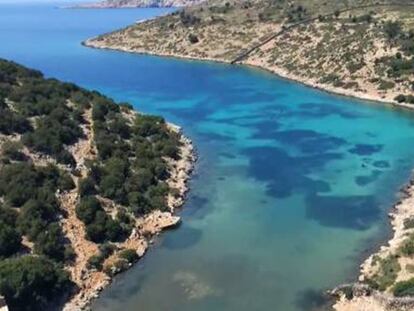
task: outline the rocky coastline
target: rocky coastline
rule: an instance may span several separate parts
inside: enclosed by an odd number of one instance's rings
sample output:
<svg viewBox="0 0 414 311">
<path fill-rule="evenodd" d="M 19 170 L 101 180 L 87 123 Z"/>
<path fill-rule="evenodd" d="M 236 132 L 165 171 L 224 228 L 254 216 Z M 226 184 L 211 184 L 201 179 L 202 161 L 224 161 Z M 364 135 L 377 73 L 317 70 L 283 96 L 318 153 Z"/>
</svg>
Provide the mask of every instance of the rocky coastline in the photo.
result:
<svg viewBox="0 0 414 311">
<path fill-rule="evenodd" d="M 379 250 L 368 257 L 360 266 L 360 275 L 357 282 L 353 284 L 347 284 L 339 286 L 328 293 L 338 299 L 334 306 L 335 310 L 340 311 L 408 311 L 414 309 L 414 298 L 410 297 L 396 297 L 391 294 L 390 290 L 380 291 L 371 288 L 366 283 L 377 271 L 375 264 L 376 260 L 398 253 L 398 251 L 408 235 L 413 233 L 413 228 L 408 228 L 405 224 L 406 220 L 413 219 L 414 215 L 414 171 L 412 176 L 407 184 L 403 186 L 400 192 L 400 197 L 397 201 L 388 215 L 390 219 L 393 232 L 392 236 L 386 245 L 381 246 Z M 403 281 L 412 278 L 414 274 L 408 267 L 414 263 L 414 258 L 398 258 L 401 263 L 401 271 L 398 272 L 397 281 Z"/>
<path fill-rule="evenodd" d="M 172 188 L 177 189 L 176 193 L 168 195 L 167 201 L 169 209 L 167 212 L 155 211 L 145 216 L 141 219 L 137 219 L 136 227 L 132 232 L 130 236 L 123 244 L 123 246 L 135 250 L 139 258 L 143 257 L 154 240 L 162 231 L 176 227 L 180 222 L 180 217 L 175 214 L 177 210 L 185 203 L 186 197 L 189 190 L 188 183 L 194 168 L 197 157 L 195 149 L 191 140 L 184 135 L 180 127 L 169 123 L 168 126 L 170 130 L 180 135 L 180 158 L 176 160 L 169 159 L 170 176 L 166 183 Z M 93 300 L 99 297 L 100 292 L 108 286 L 115 275 L 124 271 L 119 269 L 112 271 L 111 276 L 105 273 L 98 271 L 83 269 L 79 278 L 78 289 L 64 305 L 62 309 L 65 311 L 89 310 L 89 306 Z M 129 269 L 134 264 L 128 264 Z M 76 277 L 76 271 L 72 271 Z"/>
<path fill-rule="evenodd" d="M 255 60 L 244 60 L 238 64 L 267 71 L 281 78 L 302 84 L 315 89 L 340 96 L 344 96 L 366 101 L 387 104 L 396 107 L 413 110 L 414 109 L 414 105 L 396 101 L 395 99 L 396 93 L 390 93 L 386 96 L 382 94 L 352 90 L 334 86 L 311 79 L 295 75 L 282 68 L 274 66 L 273 67 L 269 67 Z M 199 61 L 207 61 L 228 64 L 232 62 L 224 58 L 202 57 L 164 52 L 153 52 L 145 50 L 138 50 L 126 46 L 110 44 L 112 45 L 105 44 L 105 42 L 99 41 L 99 37 L 97 37 L 88 39 L 82 42 L 82 45 L 92 48 L 108 50 L 114 50 L 129 53 L 176 58 L 181 59 Z"/>
</svg>

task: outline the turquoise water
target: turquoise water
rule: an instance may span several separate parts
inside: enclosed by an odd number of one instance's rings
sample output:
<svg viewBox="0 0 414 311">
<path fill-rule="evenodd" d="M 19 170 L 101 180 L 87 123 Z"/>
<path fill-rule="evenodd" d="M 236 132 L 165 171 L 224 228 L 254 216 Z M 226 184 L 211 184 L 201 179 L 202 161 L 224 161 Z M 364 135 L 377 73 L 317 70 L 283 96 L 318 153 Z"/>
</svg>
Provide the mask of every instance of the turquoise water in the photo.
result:
<svg viewBox="0 0 414 311">
<path fill-rule="evenodd" d="M 323 303 L 321 292 L 339 283 L 355 279 L 360 261 L 390 234 L 386 216 L 400 186 L 407 180 L 414 163 L 414 121 L 412 113 L 385 106 L 334 96 L 283 80 L 262 71 L 219 64 L 185 61 L 89 49 L 79 45 L 82 40 L 144 18 L 165 13 L 167 10 L 60 10 L 49 4 L 26 5 L 0 5 L 0 55 L 39 69 L 52 76 L 96 89 L 118 100 L 129 101 L 140 111 L 160 114 L 183 127 L 198 148 L 200 158 L 191 186 L 189 200 L 181 212 L 183 223 L 180 228 L 162 235 L 147 255 L 136 267 L 116 278 L 114 282 L 92 306 L 95 311 L 140 310 L 148 311 L 259 310 L 294 311 L 319 309 Z"/>
</svg>

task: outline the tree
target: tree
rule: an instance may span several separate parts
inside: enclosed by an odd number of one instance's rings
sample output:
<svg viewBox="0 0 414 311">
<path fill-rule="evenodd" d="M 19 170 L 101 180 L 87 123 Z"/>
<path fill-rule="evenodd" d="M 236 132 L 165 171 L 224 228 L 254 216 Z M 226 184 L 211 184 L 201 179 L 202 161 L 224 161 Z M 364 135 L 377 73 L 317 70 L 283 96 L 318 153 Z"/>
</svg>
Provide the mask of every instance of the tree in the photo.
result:
<svg viewBox="0 0 414 311">
<path fill-rule="evenodd" d="M 7 257 L 12 255 L 18 251 L 20 249 L 21 245 L 21 236 L 15 228 L 7 224 L 2 221 L 0 221 L 0 257 Z"/>
<path fill-rule="evenodd" d="M 199 40 L 197 36 L 197 35 L 191 33 L 190 35 L 189 33 L 188 39 L 191 44 L 194 44 L 199 42 Z"/>
<path fill-rule="evenodd" d="M 400 35 L 402 31 L 402 27 L 400 22 L 396 21 L 387 21 L 384 25 L 383 29 L 388 39 L 393 39 Z"/>
<path fill-rule="evenodd" d="M 80 180 L 79 183 L 79 194 L 81 197 L 85 196 L 92 195 L 96 194 L 96 191 L 95 182 L 92 177 L 89 176 L 85 178 Z"/>
<path fill-rule="evenodd" d="M 86 224 L 90 224 L 91 223 L 95 220 L 96 214 L 98 211 L 102 211 L 102 208 L 100 202 L 93 196 L 87 196 L 82 198 L 79 204 L 77 205 L 76 210 L 76 216 Z"/>
<path fill-rule="evenodd" d="M 0 262 L 0 292 L 5 298 L 11 310 L 45 310 L 47 303 L 68 289 L 72 284 L 67 273 L 59 268 L 54 262 L 43 257 L 25 256 L 9 259 Z"/>
<path fill-rule="evenodd" d="M 41 232 L 37 236 L 35 240 L 35 244 L 34 249 L 35 253 L 47 256 L 52 259 L 59 261 L 63 261 L 65 258 L 65 248 L 63 244 L 63 234 L 60 227 L 58 223 L 51 223 Z"/>
</svg>

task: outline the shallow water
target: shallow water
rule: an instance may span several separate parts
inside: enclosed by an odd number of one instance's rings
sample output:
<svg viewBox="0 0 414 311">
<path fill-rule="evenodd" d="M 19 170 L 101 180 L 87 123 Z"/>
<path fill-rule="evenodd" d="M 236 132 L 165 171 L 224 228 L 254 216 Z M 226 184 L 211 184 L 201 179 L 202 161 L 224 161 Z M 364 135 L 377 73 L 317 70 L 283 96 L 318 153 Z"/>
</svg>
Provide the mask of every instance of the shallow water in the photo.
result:
<svg viewBox="0 0 414 311">
<path fill-rule="evenodd" d="M 154 311 L 255 310 L 296 311 L 317 308 L 322 304 L 321 291 L 356 277 L 358 266 L 364 256 L 375 248 L 389 233 L 386 214 L 396 197 L 399 186 L 406 181 L 414 164 L 414 121 L 412 113 L 378 104 L 369 103 L 331 95 L 280 79 L 262 71 L 241 67 L 136 55 L 85 48 L 79 44 L 84 39 L 166 11 L 154 9 L 136 10 L 60 10 L 49 4 L 0 5 L 0 55 L 44 71 L 48 75 L 96 89 L 118 100 L 129 101 L 140 111 L 161 114 L 169 120 L 181 125 L 197 146 L 200 158 L 191 186 L 190 198 L 182 211 L 183 222 L 180 228 L 162 235 L 157 244 L 137 266 L 119 277 L 93 306 L 95 311 L 136 310 Z"/>
</svg>

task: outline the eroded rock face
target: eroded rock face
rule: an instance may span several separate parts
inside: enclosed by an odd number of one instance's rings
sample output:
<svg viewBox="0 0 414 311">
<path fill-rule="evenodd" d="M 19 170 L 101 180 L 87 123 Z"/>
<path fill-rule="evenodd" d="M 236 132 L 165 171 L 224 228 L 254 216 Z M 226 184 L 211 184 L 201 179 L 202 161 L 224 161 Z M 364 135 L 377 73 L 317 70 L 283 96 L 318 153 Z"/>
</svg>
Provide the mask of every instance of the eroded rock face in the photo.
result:
<svg viewBox="0 0 414 311">
<path fill-rule="evenodd" d="M 331 295 L 340 298 L 334 306 L 334 309 L 340 311 L 358 311 L 362 310 L 367 311 L 409 311 L 414 309 L 414 297 L 394 297 L 389 294 L 373 290 L 366 284 L 357 283 L 355 284 L 347 284 L 339 286 L 330 292 Z"/>
</svg>

